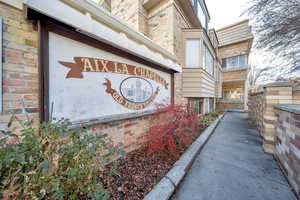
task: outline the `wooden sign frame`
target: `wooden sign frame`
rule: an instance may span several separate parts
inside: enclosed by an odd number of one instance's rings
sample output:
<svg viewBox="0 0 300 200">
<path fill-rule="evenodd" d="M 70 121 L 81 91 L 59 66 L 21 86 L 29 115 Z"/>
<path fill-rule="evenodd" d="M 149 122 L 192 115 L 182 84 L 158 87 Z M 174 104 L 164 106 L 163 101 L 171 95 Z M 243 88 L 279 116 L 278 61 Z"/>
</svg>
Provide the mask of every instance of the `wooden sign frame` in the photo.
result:
<svg viewBox="0 0 300 200">
<path fill-rule="evenodd" d="M 174 77 L 175 71 L 164 68 L 164 67 L 144 59 L 136 56 L 125 51 L 112 46 L 110 44 L 100 41 L 78 32 L 73 28 L 42 15 L 39 15 L 38 23 L 39 41 L 39 67 L 40 89 L 40 117 L 41 121 L 49 121 L 51 118 L 51 106 L 49 100 L 49 31 L 54 33 L 71 39 L 82 43 L 95 48 L 106 51 L 117 56 L 119 56 L 141 64 L 147 65 L 151 68 L 167 73 L 171 75 L 171 82 L 170 86 L 171 92 L 171 103 L 174 104 Z M 139 114 L 132 114 L 112 117 L 110 120 L 99 120 L 95 119 L 98 123 L 125 119 L 139 117 L 144 115 Z M 145 115 L 154 113 L 147 111 Z"/>
</svg>

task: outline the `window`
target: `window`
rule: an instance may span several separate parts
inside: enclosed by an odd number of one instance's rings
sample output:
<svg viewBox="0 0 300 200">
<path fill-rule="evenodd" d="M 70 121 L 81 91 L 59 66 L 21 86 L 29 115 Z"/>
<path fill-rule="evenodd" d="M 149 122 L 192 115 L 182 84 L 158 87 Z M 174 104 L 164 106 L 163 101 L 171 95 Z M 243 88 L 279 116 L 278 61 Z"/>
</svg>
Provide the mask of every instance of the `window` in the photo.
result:
<svg viewBox="0 0 300 200">
<path fill-rule="evenodd" d="M 197 15 L 201 23 L 202 27 L 206 29 L 207 30 L 208 30 L 207 27 L 208 29 L 208 24 L 206 16 L 204 11 L 201 5 L 200 0 L 197 0 Z"/>
<path fill-rule="evenodd" d="M 214 59 L 207 46 L 205 45 L 204 44 L 203 60 L 203 68 L 209 73 L 213 75 L 214 71 Z"/>
<path fill-rule="evenodd" d="M 189 100 L 189 104 L 194 111 L 199 115 L 199 114 L 203 114 L 202 113 L 203 100 L 201 99 L 191 99 L 193 100 Z"/>
<path fill-rule="evenodd" d="M 187 39 L 186 42 L 186 67 L 193 68 L 198 68 L 200 65 L 200 39 Z"/>
<path fill-rule="evenodd" d="M 237 68 L 246 67 L 247 65 L 247 59 L 246 55 L 239 55 L 241 56 L 236 56 L 222 59 L 222 68 L 229 68 L 227 69 L 233 68 Z"/>
</svg>

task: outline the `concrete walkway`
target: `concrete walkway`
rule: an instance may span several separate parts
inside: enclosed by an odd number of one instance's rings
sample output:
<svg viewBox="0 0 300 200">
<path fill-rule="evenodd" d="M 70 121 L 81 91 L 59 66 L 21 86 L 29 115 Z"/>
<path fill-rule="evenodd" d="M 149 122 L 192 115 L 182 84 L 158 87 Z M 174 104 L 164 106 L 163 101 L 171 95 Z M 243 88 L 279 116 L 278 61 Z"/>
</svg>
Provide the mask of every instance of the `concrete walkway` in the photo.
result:
<svg viewBox="0 0 300 200">
<path fill-rule="evenodd" d="M 272 156 L 264 154 L 262 148 L 262 142 L 256 129 L 250 124 L 246 114 L 240 113 L 228 113 L 218 127 L 196 159 L 190 170 L 173 197 L 173 200 L 296 200 L 295 196 Z"/>
</svg>

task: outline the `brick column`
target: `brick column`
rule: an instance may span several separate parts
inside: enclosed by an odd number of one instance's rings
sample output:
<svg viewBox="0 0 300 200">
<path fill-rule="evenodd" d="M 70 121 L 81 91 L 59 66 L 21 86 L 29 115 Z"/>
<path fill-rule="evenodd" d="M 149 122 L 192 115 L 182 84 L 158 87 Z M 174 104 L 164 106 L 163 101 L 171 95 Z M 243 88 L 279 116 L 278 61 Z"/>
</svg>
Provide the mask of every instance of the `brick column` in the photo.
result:
<svg viewBox="0 0 300 200">
<path fill-rule="evenodd" d="M 274 151 L 275 129 L 276 116 L 275 115 L 274 105 L 283 104 L 292 104 L 293 102 L 293 92 L 292 85 L 293 84 L 284 82 L 285 83 L 277 83 L 268 85 L 264 87 L 264 101 L 265 107 L 263 111 L 263 128 L 262 133 L 264 141 L 263 144 L 264 151 L 268 153 L 273 153 Z"/>
<path fill-rule="evenodd" d="M 300 106 L 292 105 L 281 105 L 275 107 L 276 111 L 277 120 L 275 126 L 276 124 L 276 131 L 275 150 L 274 155 L 279 161 L 288 180 L 298 196 L 300 198 Z"/>
</svg>

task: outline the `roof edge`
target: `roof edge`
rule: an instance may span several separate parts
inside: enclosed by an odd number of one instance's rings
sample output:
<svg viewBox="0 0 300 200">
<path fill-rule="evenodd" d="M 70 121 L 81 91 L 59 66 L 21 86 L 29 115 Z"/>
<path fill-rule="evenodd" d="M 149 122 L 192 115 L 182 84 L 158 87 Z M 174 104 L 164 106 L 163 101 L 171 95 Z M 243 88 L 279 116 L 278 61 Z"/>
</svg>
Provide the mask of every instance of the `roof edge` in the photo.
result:
<svg viewBox="0 0 300 200">
<path fill-rule="evenodd" d="M 246 22 L 249 22 L 249 19 L 245 19 L 245 20 L 240 21 L 226 26 L 218 29 L 217 28 L 216 32 L 219 32 L 232 27 Z"/>
</svg>

